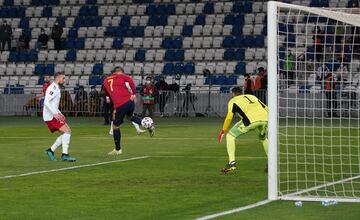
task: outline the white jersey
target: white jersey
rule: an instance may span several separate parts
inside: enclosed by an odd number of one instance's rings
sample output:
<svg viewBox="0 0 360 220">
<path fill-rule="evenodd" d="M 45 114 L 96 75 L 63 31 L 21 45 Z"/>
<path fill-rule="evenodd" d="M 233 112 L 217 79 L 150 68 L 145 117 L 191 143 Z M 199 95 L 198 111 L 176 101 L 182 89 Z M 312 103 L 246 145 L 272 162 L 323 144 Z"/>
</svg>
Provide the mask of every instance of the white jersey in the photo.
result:
<svg viewBox="0 0 360 220">
<path fill-rule="evenodd" d="M 59 107 L 61 95 L 61 91 L 58 84 L 54 82 L 47 88 L 44 101 L 43 114 L 43 120 L 46 121 L 50 121 L 52 120 L 54 115 L 58 113 L 60 113 Z"/>
</svg>

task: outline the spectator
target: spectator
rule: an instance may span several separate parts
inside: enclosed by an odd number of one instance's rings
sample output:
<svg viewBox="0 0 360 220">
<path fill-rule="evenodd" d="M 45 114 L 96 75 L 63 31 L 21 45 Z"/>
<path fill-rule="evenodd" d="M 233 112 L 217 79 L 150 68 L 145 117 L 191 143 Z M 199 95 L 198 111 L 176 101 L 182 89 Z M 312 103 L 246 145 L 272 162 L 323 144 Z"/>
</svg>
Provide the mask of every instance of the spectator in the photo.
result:
<svg viewBox="0 0 360 220">
<path fill-rule="evenodd" d="M 50 79 L 50 75 L 46 74 L 44 76 L 44 81 L 42 87 L 43 85 L 42 89 L 42 93 L 44 97 L 47 89 L 51 84 Z"/>
<path fill-rule="evenodd" d="M 293 84 L 294 82 L 294 78 L 295 58 L 291 51 L 292 50 L 288 50 L 288 53 L 286 57 L 284 69 L 285 71 L 285 78 L 287 79 L 288 85 Z"/>
<path fill-rule="evenodd" d="M 47 34 L 46 34 L 44 29 L 42 28 L 41 27 L 41 32 L 38 38 L 37 44 L 37 48 L 40 49 L 47 49 L 47 46 L 49 38 Z"/>
<path fill-rule="evenodd" d="M 351 47 L 350 45 L 346 43 L 344 38 L 341 39 L 341 44 L 339 45 L 337 45 L 336 52 L 338 55 L 338 59 L 341 64 L 349 70 L 349 65 L 351 61 Z"/>
<path fill-rule="evenodd" d="M 142 113 L 142 117 L 145 117 L 147 111 L 149 112 L 149 116 L 153 118 L 153 114 L 155 105 L 155 96 L 157 92 L 155 85 L 152 83 L 151 78 L 150 76 L 146 77 L 145 85 L 142 86 L 141 94 L 142 96 L 143 109 Z"/>
<path fill-rule="evenodd" d="M 89 95 L 90 100 L 89 105 L 89 111 L 92 116 L 94 116 L 98 111 L 99 113 L 100 105 L 100 101 L 101 103 L 100 96 L 100 95 L 98 91 L 97 91 L 95 86 L 92 86 Z"/>
<path fill-rule="evenodd" d="M 54 45 L 55 49 L 56 50 L 58 51 L 62 49 L 61 46 L 61 37 L 63 32 L 63 28 L 60 26 L 58 22 L 56 22 L 52 30 L 52 32 L 51 36 L 54 41 Z"/>
<path fill-rule="evenodd" d="M 110 125 L 110 123 L 112 116 L 113 109 L 113 105 L 111 101 L 110 97 L 105 95 L 105 88 L 102 84 L 101 93 L 102 98 L 103 96 L 103 111 L 104 121 L 104 125 Z"/>
<path fill-rule="evenodd" d="M 166 104 L 167 100 L 167 96 L 168 96 L 167 92 L 168 88 L 168 84 L 165 82 L 165 78 L 162 76 L 161 75 L 160 79 L 155 85 L 158 92 L 158 100 L 160 112 L 160 116 L 163 117 L 164 115 L 164 108 Z"/>
<path fill-rule="evenodd" d="M 244 94 L 254 94 L 254 83 L 252 79 L 249 74 L 245 74 L 244 77 L 245 75 L 244 90 Z"/>
<path fill-rule="evenodd" d="M 265 69 L 262 67 L 257 68 L 258 72 L 255 78 L 254 92 L 255 96 L 259 98 L 262 102 L 264 99 L 264 91 L 263 87 L 262 80 L 264 76 Z"/>
<path fill-rule="evenodd" d="M 196 111 L 195 108 L 195 103 L 197 100 L 196 96 L 192 93 L 191 92 L 191 84 L 187 84 L 183 91 L 185 91 L 185 95 L 183 103 L 183 110 L 182 117 L 187 117 L 189 112 L 189 111 L 190 104 L 194 112 Z"/>
<path fill-rule="evenodd" d="M 76 111 L 75 116 L 78 116 L 79 114 L 83 116 L 85 112 L 89 111 L 87 109 L 87 107 L 88 95 L 86 91 L 85 91 L 83 86 L 79 86 L 77 93 L 76 91 L 75 100 L 75 109 Z"/>
<path fill-rule="evenodd" d="M 327 101 L 326 104 L 327 112 L 327 116 L 329 117 L 334 116 L 332 117 L 337 117 L 336 113 L 337 105 L 337 99 L 336 86 L 336 82 L 332 73 L 330 72 L 329 72 L 326 77 L 325 82 L 325 92 Z"/>
<path fill-rule="evenodd" d="M 65 116 L 69 116 L 70 114 L 73 110 L 73 103 L 69 91 L 65 90 L 65 88 L 62 84 L 61 89 L 61 94 L 60 105 L 60 109 L 59 109 Z"/>
<path fill-rule="evenodd" d="M 1 46 L 1 50 L 4 51 L 5 49 L 6 43 L 8 46 L 8 50 L 11 50 L 11 45 L 12 33 L 12 29 L 10 25 L 9 24 L 8 25 L 6 20 L 4 20 L 3 23 L 0 28 L 0 32 Z"/>
<path fill-rule="evenodd" d="M 359 6 L 359 1 L 357 0 L 350 0 L 348 3 L 347 7 L 350 8 L 358 8 Z"/>
<path fill-rule="evenodd" d="M 319 62 L 321 61 L 323 57 L 324 39 L 324 33 L 319 26 L 316 26 L 316 28 L 315 33 L 313 37 L 314 43 L 315 53 L 317 62 Z"/>
<path fill-rule="evenodd" d="M 23 30 L 22 33 L 19 38 L 17 44 L 17 50 L 22 51 L 20 50 L 25 50 L 29 49 L 29 45 L 30 39 L 29 35 Z"/>
</svg>

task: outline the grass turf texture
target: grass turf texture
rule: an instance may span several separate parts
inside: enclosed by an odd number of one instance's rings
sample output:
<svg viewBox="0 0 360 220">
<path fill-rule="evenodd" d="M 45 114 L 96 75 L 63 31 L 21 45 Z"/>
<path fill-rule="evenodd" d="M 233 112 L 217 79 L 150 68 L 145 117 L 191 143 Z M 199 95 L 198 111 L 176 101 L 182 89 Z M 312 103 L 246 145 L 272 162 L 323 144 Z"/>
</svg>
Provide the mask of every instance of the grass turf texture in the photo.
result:
<svg viewBox="0 0 360 220">
<path fill-rule="evenodd" d="M 237 172 L 229 175 L 223 175 L 218 172 L 227 162 L 226 146 L 215 141 L 222 124 L 222 119 L 203 118 L 175 119 L 156 119 L 157 131 L 155 138 L 150 138 L 148 134 L 136 135 L 132 124 L 126 123 L 122 128 L 122 139 L 124 154 L 116 157 L 105 155 L 113 148 L 113 139 L 108 133 L 109 126 L 103 126 L 101 118 L 70 118 L 69 123 L 72 129 L 70 153 L 79 160 L 75 163 L 57 161 L 53 162 L 48 160 L 43 151 L 56 140 L 57 134 L 51 135 L 40 118 L 2 117 L 0 121 L 0 176 L 13 175 L 37 171 L 67 167 L 142 156 L 151 156 L 146 159 L 116 163 L 93 167 L 0 180 L 0 219 L 190 219 L 247 205 L 265 199 L 267 194 L 267 177 L 263 170 L 266 160 L 263 150 L 257 139 L 257 134 L 252 132 L 242 137 L 237 144 Z M 295 207 L 293 202 L 278 201 L 250 210 L 224 217 L 226 219 L 360 219 L 360 204 L 340 204 L 336 206 L 322 207 L 319 203 L 305 202 L 302 208 Z M 58 159 L 60 155 L 59 148 L 57 154 Z"/>
</svg>

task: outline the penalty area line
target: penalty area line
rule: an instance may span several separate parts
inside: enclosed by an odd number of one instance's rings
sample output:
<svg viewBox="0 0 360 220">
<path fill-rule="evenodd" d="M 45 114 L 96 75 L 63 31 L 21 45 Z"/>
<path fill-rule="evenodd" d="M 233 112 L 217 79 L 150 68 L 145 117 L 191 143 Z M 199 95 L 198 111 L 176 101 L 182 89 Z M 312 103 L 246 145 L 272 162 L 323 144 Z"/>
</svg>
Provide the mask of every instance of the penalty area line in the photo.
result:
<svg viewBox="0 0 360 220">
<path fill-rule="evenodd" d="M 226 211 L 221 212 L 210 215 L 209 215 L 202 217 L 197 218 L 194 220 L 208 220 L 216 218 L 227 215 L 243 211 L 254 208 L 267 204 L 271 202 L 270 200 L 264 200 L 256 203 L 245 206 L 244 206 L 237 208 Z"/>
<path fill-rule="evenodd" d="M 137 160 L 145 159 L 151 157 L 149 156 L 139 156 L 141 157 L 136 157 L 124 159 L 108 161 L 90 164 L 81 165 L 77 166 L 67 167 L 55 169 L 39 171 L 37 171 L 21 174 L 14 175 L 2 176 L 1 175 L 0 180 L 5 179 L 9 179 L 19 177 L 29 176 L 34 175 L 47 173 L 58 172 L 64 171 L 77 169 L 91 167 L 99 166 L 109 164 L 123 162 Z"/>
</svg>

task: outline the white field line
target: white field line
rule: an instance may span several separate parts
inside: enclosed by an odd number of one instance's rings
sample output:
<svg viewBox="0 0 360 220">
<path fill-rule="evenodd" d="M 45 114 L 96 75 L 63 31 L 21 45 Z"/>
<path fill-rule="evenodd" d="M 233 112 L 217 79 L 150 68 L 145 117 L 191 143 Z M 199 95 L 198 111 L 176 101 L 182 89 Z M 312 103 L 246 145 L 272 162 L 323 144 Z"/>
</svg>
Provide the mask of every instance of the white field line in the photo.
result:
<svg viewBox="0 0 360 220">
<path fill-rule="evenodd" d="M 202 217 L 196 218 L 196 220 L 208 220 L 216 218 L 227 215 L 243 211 L 254 208 L 267 204 L 271 202 L 270 200 L 264 200 L 259 202 L 245 206 L 244 206 L 237 208 L 226 211 L 221 212 L 206 216 Z"/>
<path fill-rule="evenodd" d="M 149 140 L 215 140 L 215 138 L 195 138 L 177 137 L 153 137 Z M 51 139 L 54 137 L 52 136 L 41 136 L 37 137 L 31 136 L 18 136 L 20 137 L 12 136 L 5 136 L 1 137 L 0 135 L 0 139 Z M 105 139 L 109 139 L 110 135 L 106 136 L 80 136 L 75 138 L 86 139 L 97 139 L 101 140 Z M 135 136 L 133 137 L 127 137 L 123 139 L 141 139 L 141 137 Z"/>
<path fill-rule="evenodd" d="M 128 161 L 139 160 L 149 158 L 149 156 L 139 156 L 141 157 L 136 157 L 125 159 L 109 161 L 82 165 L 69 167 L 54 169 L 49 170 L 37 171 L 26 173 L 21 174 L 4 176 L 0 176 L 0 180 L 4 179 L 8 179 L 12 178 L 28 176 L 46 173 L 59 172 L 64 171 L 77 169 L 91 167 L 98 166 L 115 163 L 124 162 Z"/>
</svg>

